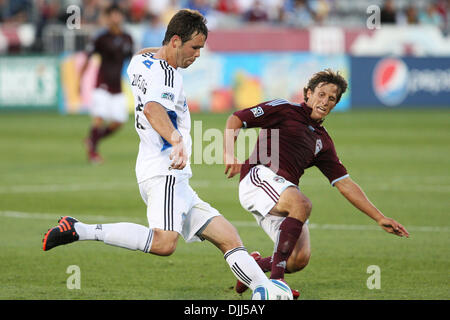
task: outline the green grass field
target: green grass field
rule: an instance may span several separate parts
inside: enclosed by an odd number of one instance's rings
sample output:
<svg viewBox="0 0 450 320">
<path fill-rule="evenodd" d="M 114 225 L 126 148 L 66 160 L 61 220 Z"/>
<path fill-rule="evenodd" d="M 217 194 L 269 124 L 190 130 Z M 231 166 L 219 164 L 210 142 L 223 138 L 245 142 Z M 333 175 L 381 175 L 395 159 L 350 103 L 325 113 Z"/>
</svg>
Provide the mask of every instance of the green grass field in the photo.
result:
<svg viewBox="0 0 450 320">
<path fill-rule="evenodd" d="M 30 113 L 26 114 L 2 113 L 0 120 L 0 299 L 250 299 L 250 292 L 239 297 L 232 288 L 236 281 L 218 249 L 208 242 L 186 244 L 181 238 L 176 253 L 169 257 L 160 257 L 113 247 L 99 242 L 80 242 L 43 252 L 41 241 L 43 235 L 63 215 L 71 215 L 87 223 L 101 223 L 127 221 L 146 224 L 145 208 L 135 182 L 134 167 L 139 142 L 131 119 L 120 133 L 101 143 L 100 150 L 106 161 L 103 165 L 93 166 L 87 163 L 83 143 L 90 121 L 89 116 L 64 116 L 53 114 Z M 450 299 L 450 293 L 450 114 L 448 110 L 415 111 L 381 110 L 331 114 L 325 124 L 334 139 L 340 157 L 353 179 L 361 185 L 371 199 L 385 214 L 401 222 L 411 233 L 409 240 L 385 233 L 372 221 L 349 204 L 316 168 L 309 169 L 301 180 L 300 188 L 312 200 L 313 208 L 310 223 L 312 254 L 310 263 L 304 271 L 285 276 L 290 286 L 301 291 L 301 299 L 309 300 L 330 299 Z M 240 206 L 237 196 L 237 177 L 226 181 L 222 165 L 193 165 L 192 185 L 202 199 L 210 203 L 235 225 L 249 251 L 258 250 L 265 256 L 271 254 L 273 243 Z M 194 115 L 193 120 L 203 120 L 203 128 L 224 128 L 226 115 Z M 70 265 L 79 266 L 81 273 L 81 289 L 68 290 L 66 282 L 70 275 L 66 271 Z M 366 282 L 370 275 L 366 269 L 373 264 L 381 269 L 381 289 L 368 290 Z"/>
</svg>

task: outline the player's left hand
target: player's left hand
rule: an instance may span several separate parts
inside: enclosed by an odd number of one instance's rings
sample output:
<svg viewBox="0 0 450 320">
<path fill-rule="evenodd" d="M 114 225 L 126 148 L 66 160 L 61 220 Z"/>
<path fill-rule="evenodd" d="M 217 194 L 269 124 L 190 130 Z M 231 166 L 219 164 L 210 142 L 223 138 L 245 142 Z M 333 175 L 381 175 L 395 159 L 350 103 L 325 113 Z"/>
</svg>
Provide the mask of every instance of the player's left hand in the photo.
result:
<svg viewBox="0 0 450 320">
<path fill-rule="evenodd" d="M 241 167 L 242 165 L 234 156 L 232 161 L 230 156 L 228 156 L 224 155 L 225 168 L 225 172 L 224 172 L 227 176 L 227 178 L 231 178 L 235 176 L 236 174 L 240 173 Z"/>
<path fill-rule="evenodd" d="M 383 228 L 386 232 L 394 234 L 401 237 L 406 236 L 404 237 L 409 237 L 409 232 L 399 223 L 393 219 L 385 217 L 378 221 L 379 226 Z"/>
</svg>

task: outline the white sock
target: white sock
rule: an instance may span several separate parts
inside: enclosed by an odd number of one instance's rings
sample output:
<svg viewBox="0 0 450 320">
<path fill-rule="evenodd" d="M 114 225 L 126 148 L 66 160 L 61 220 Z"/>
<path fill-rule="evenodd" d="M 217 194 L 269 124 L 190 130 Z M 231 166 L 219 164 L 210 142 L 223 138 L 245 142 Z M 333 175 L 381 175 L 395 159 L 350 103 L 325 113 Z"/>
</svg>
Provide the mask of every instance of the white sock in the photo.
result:
<svg viewBox="0 0 450 320">
<path fill-rule="evenodd" d="M 253 291 L 257 286 L 265 283 L 269 281 L 264 273 L 253 258 L 248 253 L 245 247 L 237 247 L 228 251 L 224 255 L 225 259 L 229 265 L 233 273 L 239 280 L 245 284 Z"/>
<path fill-rule="evenodd" d="M 102 241 L 107 244 L 133 250 L 140 250 L 144 252 L 149 252 L 151 248 L 153 237 L 153 230 L 141 225 L 137 224 L 124 222 L 108 224 L 85 224 L 80 222 L 74 223 L 75 230 L 79 236 L 79 240 L 95 240 Z"/>
</svg>

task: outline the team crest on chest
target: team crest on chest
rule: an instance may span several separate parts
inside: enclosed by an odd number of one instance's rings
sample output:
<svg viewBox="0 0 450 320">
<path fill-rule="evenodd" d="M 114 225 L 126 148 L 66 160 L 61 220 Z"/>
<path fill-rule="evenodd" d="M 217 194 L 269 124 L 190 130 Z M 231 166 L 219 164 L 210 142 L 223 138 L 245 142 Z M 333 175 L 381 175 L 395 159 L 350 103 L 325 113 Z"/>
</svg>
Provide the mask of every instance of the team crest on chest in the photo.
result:
<svg viewBox="0 0 450 320">
<path fill-rule="evenodd" d="M 275 176 L 273 179 L 274 181 L 280 183 L 284 183 L 285 181 L 285 179 L 283 177 L 279 176 Z"/>
<path fill-rule="evenodd" d="M 316 141 L 315 150 L 314 154 L 315 156 L 322 150 L 323 146 L 321 139 L 317 139 Z"/>
</svg>

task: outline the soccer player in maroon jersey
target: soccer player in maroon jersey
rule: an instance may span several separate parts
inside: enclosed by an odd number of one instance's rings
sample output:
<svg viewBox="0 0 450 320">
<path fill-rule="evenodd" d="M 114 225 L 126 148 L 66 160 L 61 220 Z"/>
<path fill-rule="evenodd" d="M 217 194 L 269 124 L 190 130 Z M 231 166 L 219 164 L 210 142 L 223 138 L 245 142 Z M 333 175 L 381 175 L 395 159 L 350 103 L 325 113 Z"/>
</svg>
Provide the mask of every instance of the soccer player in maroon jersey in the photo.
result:
<svg viewBox="0 0 450 320">
<path fill-rule="evenodd" d="M 283 279 L 285 272 L 291 273 L 301 270 L 308 264 L 310 256 L 310 246 L 309 231 L 306 222 L 310 215 L 312 206 L 310 201 L 298 188 L 299 180 L 306 169 L 315 165 L 349 202 L 378 223 L 381 228 L 400 237 L 409 235 L 408 231 L 398 222 L 386 216 L 372 204 L 363 191 L 349 176 L 346 169 L 337 156 L 333 141 L 323 126 L 324 119 L 336 105 L 347 88 L 347 82 L 340 74 L 328 69 L 317 73 L 310 79 L 304 91 L 305 103 L 296 104 L 280 99 L 262 103 L 256 106 L 235 112 L 227 120 L 224 139 L 224 153 L 225 173 L 229 179 L 240 172 L 239 195 L 241 205 L 254 215 L 259 224 L 275 243 L 274 251 L 272 257 L 262 258 L 257 251 L 252 254 L 264 272 L 271 271 L 271 279 Z M 234 155 L 235 142 L 241 128 L 261 128 L 256 146 L 251 156 L 241 165 Z M 238 282 L 236 290 L 239 294 L 246 290 L 245 284 Z M 294 296 L 298 297 L 299 293 L 293 290 Z"/>
<path fill-rule="evenodd" d="M 120 9 L 117 5 L 110 5 L 105 12 L 108 28 L 99 34 L 89 46 L 87 50 L 88 58 L 81 70 L 80 80 L 82 77 L 87 67 L 90 56 L 95 53 L 99 54 L 101 58 L 101 64 L 97 75 L 96 88 L 93 93 L 92 100 L 91 112 L 93 119 L 92 125 L 86 142 L 89 160 L 94 163 L 102 162 L 102 158 L 98 153 L 98 145 L 99 141 L 117 131 L 128 118 L 128 112 L 125 95 L 122 93 L 121 82 L 122 69 L 125 61 L 132 56 L 133 50 L 133 41 L 130 35 L 125 32 L 122 27 L 123 15 Z"/>
</svg>

